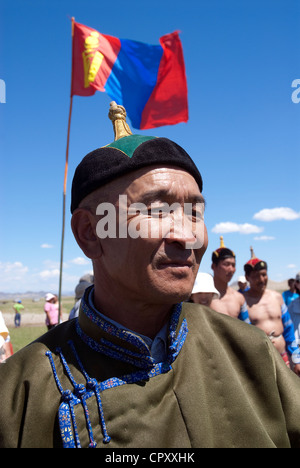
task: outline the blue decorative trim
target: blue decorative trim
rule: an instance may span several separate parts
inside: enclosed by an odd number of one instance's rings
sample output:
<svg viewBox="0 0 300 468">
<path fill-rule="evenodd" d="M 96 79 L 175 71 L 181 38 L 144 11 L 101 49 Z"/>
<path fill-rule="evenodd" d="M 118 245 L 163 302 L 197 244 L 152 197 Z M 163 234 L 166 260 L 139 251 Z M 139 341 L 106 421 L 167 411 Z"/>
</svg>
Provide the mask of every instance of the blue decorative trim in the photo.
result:
<svg viewBox="0 0 300 468">
<path fill-rule="evenodd" d="M 47 351 L 46 355 L 49 359 L 57 386 L 61 394 L 61 403 L 59 407 L 58 414 L 59 425 L 64 449 L 65 448 L 79 448 L 81 447 L 79 438 L 77 428 L 76 420 L 73 407 L 80 402 L 70 390 L 64 391 L 57 374 L 51 351 Z"/>
<path fill-rule="evenodd" d="M 108 341 L 102 338 L 99 343 L 94 340 L 83 332 L 77 320 L 76 327 L 76 331 L 79 336 L 89 347 L 95 351 L 117 360 L 122 361 L 140 368 L 152 368 L 154 364 L 154 359 L 150 356 L 150 352 L 148 348 L 148 356 L 140 355 L 139 353 L 135 353 L 125 348 L 119 347 Z"/>
<path fill-rule="evenodd" d="M 100 338 L 99 343 L 85 333 L 81 328 L 77 319 L 76 328 L 77 334 L 89 347 L 95 351 L 117 360 L 133 365 L 139 368 L 151 370 L 156 364 L 150 353 L 150 349 L 141 337 L 129 331 L 121 329 L 100 317 L 96 310 L 90 305 L 86 299 L 88 295 L 87 292 L 82 299 L 81 304 L 81 310 L 95 325 L 106 333 L 119 339 L 136 347 L 138 351 L 136 352 L 131 351 L 125 347 L 118 346 L 104 338 Z M 170 321 L 169 330 L 169 340 L 170 344 L 167 362 L 173 362 L 176 357 L 179 353 L 188 331 L 185 318 L 176 339 L 176 332 L 182 308 L 182 302 L 174 306 Z M 180 341 L 184 335 L 184 340 Z"/>
<path fill-rule="evenodd" d="M 86 389 L 92 391 L 96 396 L 97 401 L 100 420 L 104 436 L 103 443 L 109 443 L 111 439 L 108 435 L 106 427 L 100 394 L 100 385 L 97 380 L 90 377 L 85 370 L 75 348 L 74 343 L 70 340 L 68 343 L 72 350 L 74 355 L 85 378 L 87 382 Z"/>
<path fill-rule="evenodd" d="M 83 302 L 82 307 L 83 312 L 90 320 L 107 333 L 122 340 L 127 344 L 129 343 L 137 348 L 137 353 L 102 338 L 98 343 L 82 331 L 77 319 L 76 330 L 80 338 L 93 350 L 117 360 L 131 364 L 141 370 L 118 377 L 113 377 L 102 382 L 93 379 L 87 374 L 72 340 L 67 343 L 71 349 L 73 354 L 86 381 L 86 385 L 78 384 L 75 380 L 60 347 L 55 350 L 73 387 L 73 391 L 64 389 L 58 377 L 52 353 L 47 350 L 46 355 L 49 360 L 57 387 L 61 395 L 61 401 L 58 412 L 58 417 L 63 446 L 67 448 L 80 448 L 81 446 L 75 417 L 74 406 L 81 404 L 84 412 L 90 442 L 88 447 L 93 448 L 97 446 L 94 436 L 87 405 L 87 400 L 93 396 L 96 397 L 99 415 L 99 421 L 103 435 L 103 443 L 109 443 L 111 439 L 108 435 L 101 398 L 101 393 L 105 390 L 127 384 L 132 384 L 169 372 L 172 368 L 172 364 L 178 355 L 185 341 L 188 331 L 186 319 L 184 319 L 176 337 L 176 332 L 181 312 L 182 304 L 177 304 L 174 308 L 171 316 L 169 330 L 169 347 L 166 361 L 155 364 L 148 347 L 140 337 L 128 331 L 121 330 L 104 320 Z"/>
<path fill-rule="evenodd" d="M 101 318 L 95 309 L 87 303 L 84 296 L 81 301 L 81 309 L 84 314 L 99 328 L 109 335 L 120 339 L 133 345 L 139 349 L 139 355 L 149 356 L 149 348 L 145 342 L 138 336 L 131 332 L 117 327 L 110 322 L 105 320 Z"/>
</svg>

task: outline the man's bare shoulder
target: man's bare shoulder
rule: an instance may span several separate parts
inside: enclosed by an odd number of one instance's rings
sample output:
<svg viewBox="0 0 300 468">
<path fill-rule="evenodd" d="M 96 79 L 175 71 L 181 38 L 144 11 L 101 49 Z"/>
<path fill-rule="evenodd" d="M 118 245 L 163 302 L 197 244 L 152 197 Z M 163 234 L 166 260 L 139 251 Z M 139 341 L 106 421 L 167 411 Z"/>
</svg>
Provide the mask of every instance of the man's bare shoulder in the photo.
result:
<svg viewBox="0 0 300 468">
<path fill-rule="evenodd" d="M 251 288 L 245 292 L 244 293 L 243 295 L 246 301 L 248 300 L 255 299 L 259 297 L 261 301 L 261 299 L 267 299 L 272 297 L 272 290 L 265 289 L 262 294 L 256 294 Z"/>
<path fill-rule="evenodd" d="M 266 299 L 281 301 L 282 297 L 280 293 L 274 290 L 269 289 L 265 289 L 263 296 Z"/>
<path fill-rule="evenodd" d="M 247 292 L 243 293 L 248 306 L 261 305 L 269 304 L 269 306 L 273 305 L 273 307 L 275 303 L 280 306 L 283 302 L 283 298 L 282 298 L 281 294 L 276 291 L 269 289 L 265 289 L 262 295 L 261 296 L 257 296 L 252 294 L 251 288 Z"/>
<path fill-rule="evenodd" d="M 230 287 L 228 287 L 228 291 L 230 291 L 230 293 L 234 298 L 234 299 L 240 303 L 240 305 L 243 305 L 245 301 L 244 295 L 234 289 Z"/>
<path fill-rule="evenodd" d="M 272 298 L 279 302 L 281 305 L 283 302 L 283 300 L 282 296 L 278 291 L 267 289 L 266 291 L 270 294 L 270 298 Z"/>
</svg>

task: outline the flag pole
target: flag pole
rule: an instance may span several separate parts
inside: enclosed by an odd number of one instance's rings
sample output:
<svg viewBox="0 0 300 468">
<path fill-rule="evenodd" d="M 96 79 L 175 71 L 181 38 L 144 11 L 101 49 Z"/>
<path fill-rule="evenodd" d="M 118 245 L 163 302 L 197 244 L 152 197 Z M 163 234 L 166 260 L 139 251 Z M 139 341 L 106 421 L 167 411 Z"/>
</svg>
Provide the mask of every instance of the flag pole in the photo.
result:
<svg viewBox="0 0 300 468">
<path fill-rule="evenodd" d="M 64 175 L 63 194 L 62 226 L 61 245 L 60 260 L 59 284 L 58 303 L 59 301 L 58 315 L 58 324 L 63 315 L 62 310 L 62 284 L 63 262 L 64 245 L 65 223 L 65 215 L 66 195 L 67 181 L 68 167 L 69 151 L 70 131 L 72 110 L 73 100 L 72 90 L 71 88 L 70 100 L 69 112 L 68 123 L 67 137 L 66 154 Z M 71 79 L 71 86 L 72 88 L 72 82 L 73 60 L 73 46 L 74 26 L 74 22 L 75 18 L 73 16 L 71 20 L 72 22 L 72 56 Z"/>
</svg>

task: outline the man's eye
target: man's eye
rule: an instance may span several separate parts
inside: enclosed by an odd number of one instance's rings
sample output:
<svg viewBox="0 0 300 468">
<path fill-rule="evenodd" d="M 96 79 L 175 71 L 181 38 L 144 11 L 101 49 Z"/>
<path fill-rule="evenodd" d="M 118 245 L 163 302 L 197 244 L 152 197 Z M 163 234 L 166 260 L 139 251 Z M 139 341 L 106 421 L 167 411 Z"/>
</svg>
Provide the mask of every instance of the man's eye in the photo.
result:
<svg viewBox="0 0 300 468">
<path fill-rule="evenodd" d="M 194 222 L 198 222 L 203 221 L 204 218 L 203 213 L 202 211 L 196 210 L 191 210 L 191 212 L 189 214 L 189 218 Z"/>
<path fill-rule="evenodd" d="M 184 210 L 185 214 L 191 221 L 195 222 L 204 220 L 204 204 L 202 203 L 194 203 L 196 204 L 189 203 L 185 203 L 184 206 Z"/>
<path fill-rule="evenodd" d="M 166 217 L 170 212 L 169 205 L 167 204 L 161 203 L 159 204 L 151 204 L 151 205 L 148 210 L 148 214 L 151 216 L 161 218 Z"/>
<path fill-rule="evenodd" d="M 192 214 L 194 218 L 198 220 L 202 220 L 203 218 L 203 212 L 198 210 L 193 210 Z"/>
</svg>

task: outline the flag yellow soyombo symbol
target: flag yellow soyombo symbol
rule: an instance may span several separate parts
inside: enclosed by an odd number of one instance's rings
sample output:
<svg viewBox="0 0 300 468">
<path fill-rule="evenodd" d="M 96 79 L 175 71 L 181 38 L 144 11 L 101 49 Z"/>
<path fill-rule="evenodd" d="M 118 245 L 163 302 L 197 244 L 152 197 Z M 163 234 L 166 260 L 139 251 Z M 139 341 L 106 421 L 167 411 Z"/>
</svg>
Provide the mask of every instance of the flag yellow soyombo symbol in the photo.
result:
<svg viewBox="0 0 300 468">
<path fill-rule="evenodd" d="M 92 31 L 90 35 L 85 39 L 84 46 L 85 50 L 82 54 L 83 59 L 84 71 L 84 87 L 87 88 L 95 79 L 101 65 L 102 61 L 104 57 L 97 49 L 100 43 L 99 39 L 100 35 L 97 31 Z"/>
</svg>

